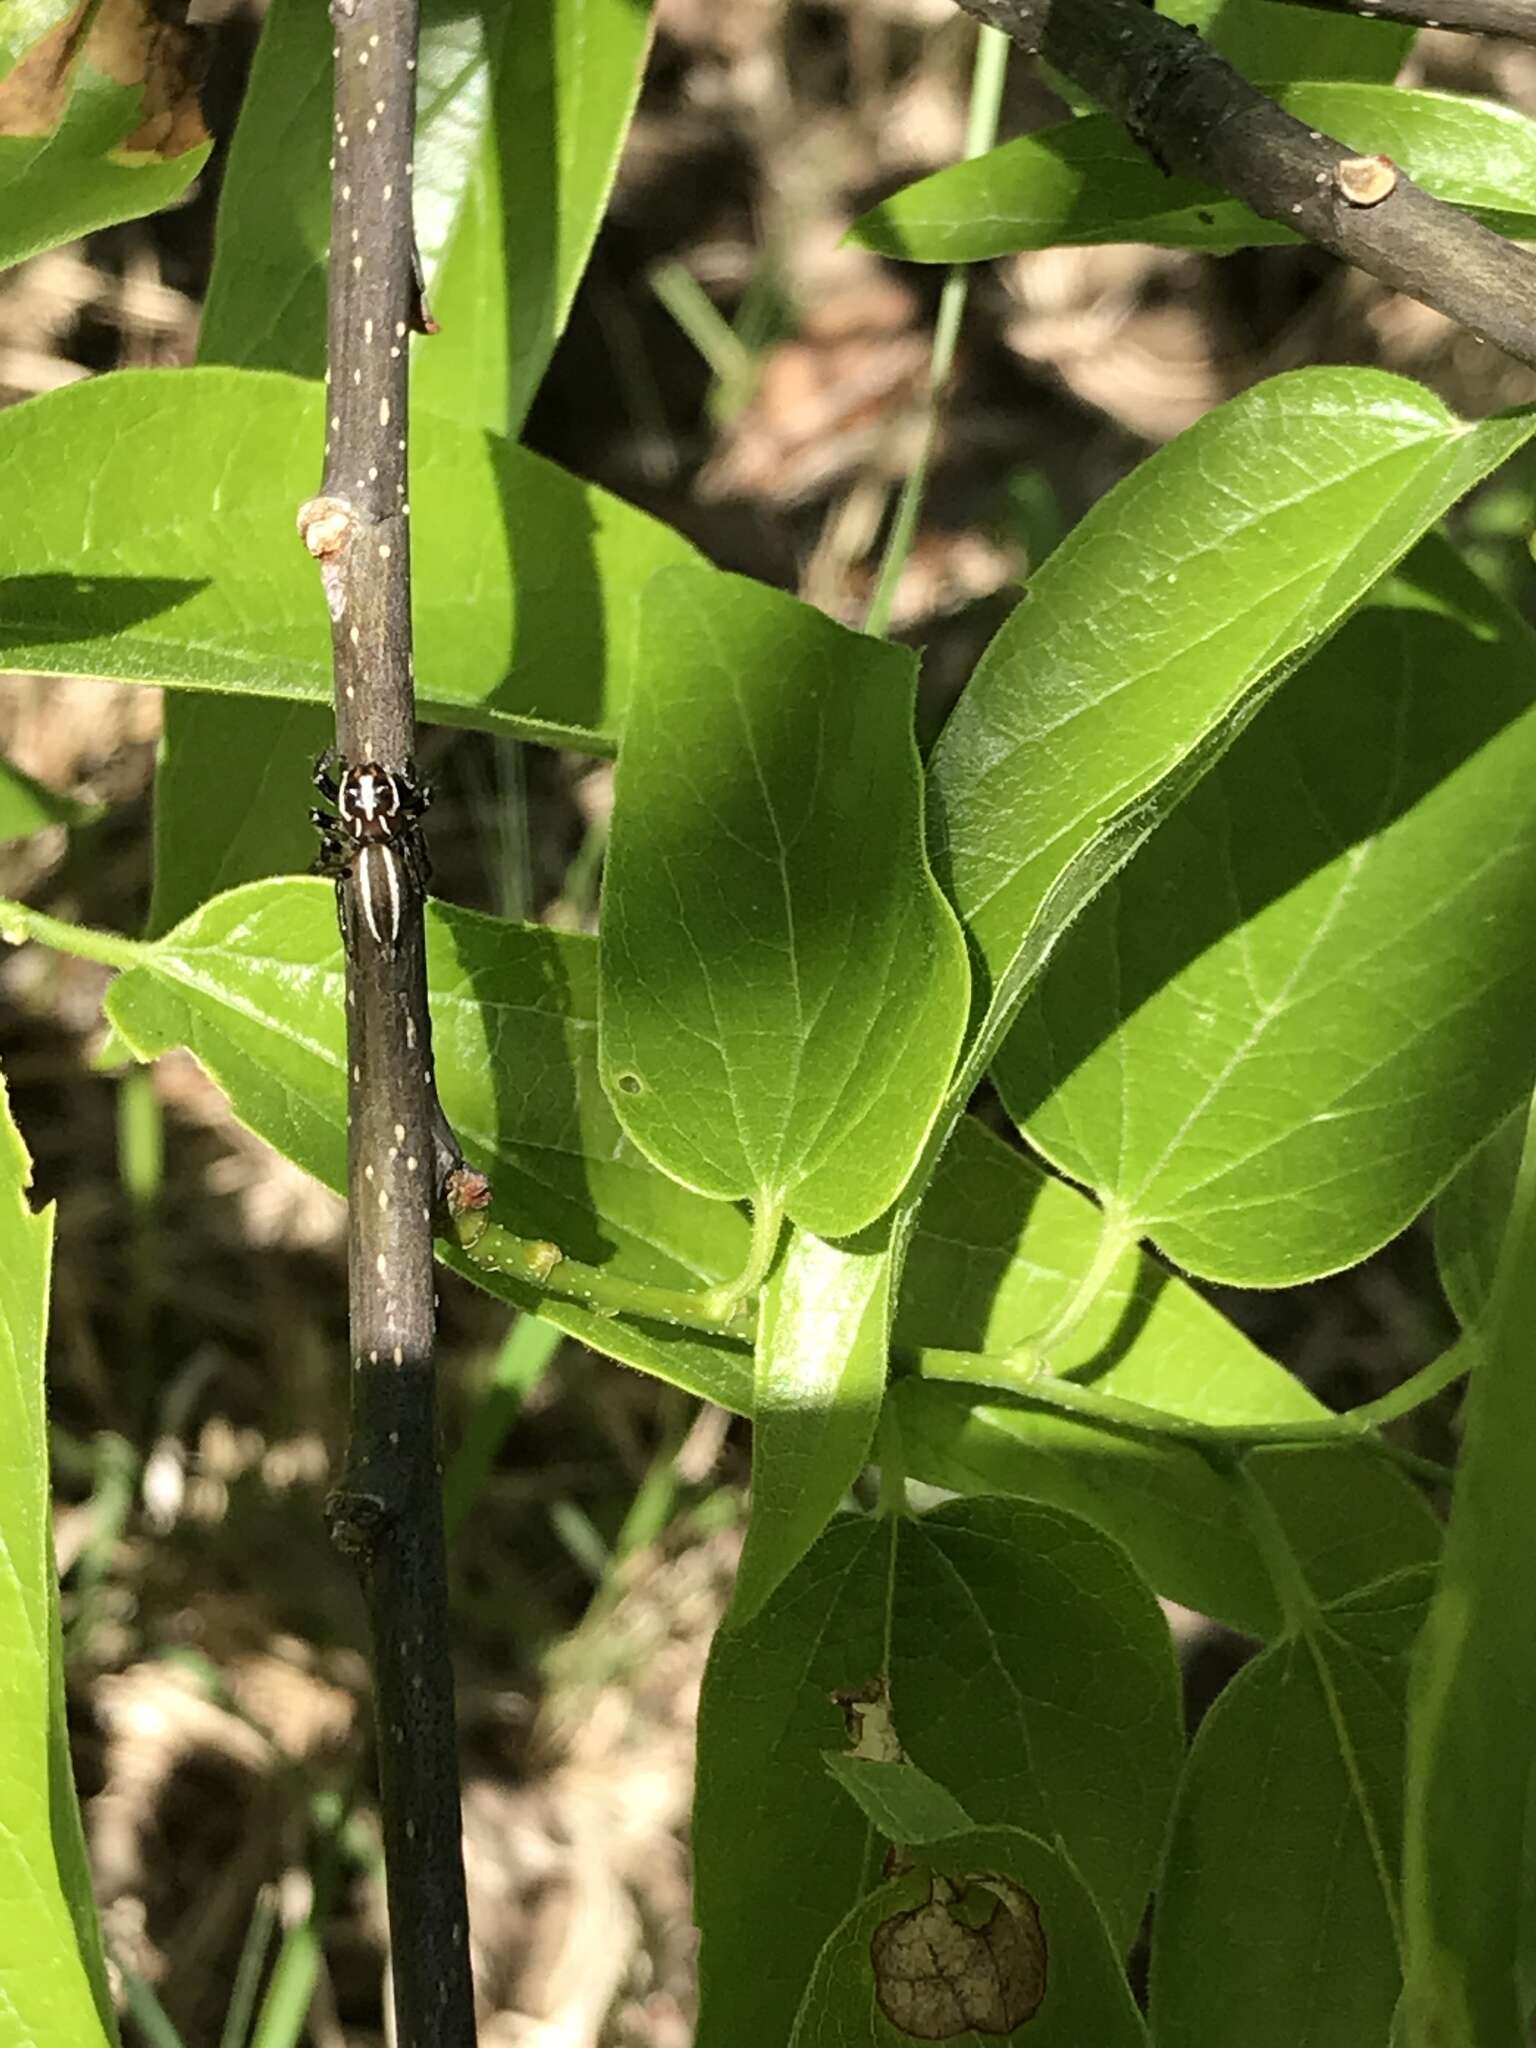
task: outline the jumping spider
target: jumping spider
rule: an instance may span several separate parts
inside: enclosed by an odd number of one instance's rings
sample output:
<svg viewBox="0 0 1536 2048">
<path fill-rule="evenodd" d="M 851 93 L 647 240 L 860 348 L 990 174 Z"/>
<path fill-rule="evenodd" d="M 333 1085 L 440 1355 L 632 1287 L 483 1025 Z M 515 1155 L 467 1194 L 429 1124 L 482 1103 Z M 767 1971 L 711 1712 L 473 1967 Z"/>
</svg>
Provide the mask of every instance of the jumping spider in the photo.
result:
<svg viewBox="0 0 1536 2048">
<path fill-rule="evenodd" d="M 348 765 L 327 748 L 315 764 L 314 786 L 334 811 L 315 806 L 310 817 L 321 837 L 321 848 L 312 870 L 335 879 L 343 938 L 350 943 L 346 880 L 355 873 L 356 891 L 368 932 L 386 956 L 392 955 L 400 936 L 407 883 L 424 897 L 429 873 L 426 852 L 417 825 L 432 799 L 430 789 L 415 782 L 412 763 L 397 773 L 375 762 Z"/>
</svg>

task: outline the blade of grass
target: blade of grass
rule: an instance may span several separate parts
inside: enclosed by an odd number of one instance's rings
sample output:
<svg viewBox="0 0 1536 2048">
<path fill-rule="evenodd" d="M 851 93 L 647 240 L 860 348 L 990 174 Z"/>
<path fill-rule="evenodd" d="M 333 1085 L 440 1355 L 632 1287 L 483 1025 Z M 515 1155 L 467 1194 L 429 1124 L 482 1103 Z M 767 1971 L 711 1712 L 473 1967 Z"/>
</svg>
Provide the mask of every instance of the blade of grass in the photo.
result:
<svg viewBox="0 0 1536 2048">
<path fill-rule="evenodd" d="M 271 1887 L 263 1886 L 258 1892 L 236 1970 L 218 2048 L 247 2048 L 259 1984 L 276 1924 L 276 1909 Z"/>
<path fill-rule="evenodd" d="M 896 591 L 914 540 L 937 433 L 940 405 L 952 372 L 960 328 L 969 291 L 970 267 L 958 265 L 951 267 L 943 287 L 936 320 L 929 376 L 929 407 L 918 452 L 901 491 L 878 581 L 865 620 L 865 632 L 882 639 L 888 632 Z M 966 159 L 984 154 L 994 144 L 1009 47 L 1008 39 L 997 29 L 983 27 L 978 32 L 964 152 Z"/>
<path fill-rule="evenodd" d="M 444 1508 L 448 1536 L 451 1543 L 476 1502 L 508 1436 L 528 1398 L 550 1366 L 562 1340 L 562 1332 L 536 1317 L 523 1315 L 514 1320 L 494 1362 L 488 1384 L 469 1419 L 462 1440 L 448 1468 L 444 1489 Z"/>
</svg>

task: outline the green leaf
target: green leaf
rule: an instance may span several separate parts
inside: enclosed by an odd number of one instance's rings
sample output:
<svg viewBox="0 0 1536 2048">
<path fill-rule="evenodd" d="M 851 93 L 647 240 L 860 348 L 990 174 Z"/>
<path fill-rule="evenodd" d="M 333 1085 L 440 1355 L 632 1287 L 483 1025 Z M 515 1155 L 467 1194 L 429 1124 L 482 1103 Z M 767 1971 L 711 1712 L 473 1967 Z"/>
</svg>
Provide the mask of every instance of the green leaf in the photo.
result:
<svg viewBox="0 0 1536 2048">
<path fill-rule="evenodd" d="M 77 673 L 313 703 L 330 701 L 329 627 L 313 565 L 292 533 L 295 509 L 315 488 L 323 435 L 321 391 L 301 381 L 255 372 L 203 370 L 113 374 L 19 404 L 0 417 L 0 464 L 30 476 L 28 517 L 0 533 L 0 658 L 10 670 Z M 413 440 L 412 479 L 418 688 L 424 717 L 600 749 L 611 749 L 634 670 L 639 590 L 658 564 L 693 559 L 690 547 L 669 529 L 520 448 L 424 418 Z M 146 492 L 145 478 L 175 476 L 175 493 Z M 89 517 L 82 518 L 81 467 L 90 471 Z"/>
<path fill-rule="evenodd" d="M 1536 432 L 1536 416 L 1514 415 L 1466 427 L 1415 385 L 1374 371 L 1311 370 L 1276 378 L 1221 407 L 1156 454 L 1098 504 L 1032 577 L 1027 597 L 996 636 L 946 726 L 930 763 L 933 865 L 972 936 L 977 1029 L 963 1082 L 983 1063 L 1060 933 L 1221 753 L 1310 642 L 1323 638 L 1458 496 Z"/>
<path fill-rule="evenodd" d="M 1414 30 L 1379 20 L 1350 20 L 1297 10 L 1282 0 L 1160 0 L 1161 11 L 1198 30 L 1220 54 L 1252 81 L 1277 81 L 1305 78 L 1391 83 L 1414 40 Z"/>
<path fill-rule="evenodd" d="M 435 281 L 432 305 L 443 331 L 417 352 L 416 401 L 450 418 L 516 436 L 566 321 L 609 197 L 639 87 L 650 36 L 650 0 L 545 0 L 512 16 L 493 9 L 483 137 Z"/>
<path fill-rule="evenodd" d="M 419 246 L 439 335 L 412 343 L 414 405 L 501 435 L 515 435 L 564 325 L 608 196 L 643 68 L 651 12 L 644 0 L 542 0 L 513 19 L 499 8 L 466 10 L 456 0 L 423 0 L 413 184 Z M 327 14 L 301 0 L 273 0 L 232 147 L 200 359 L 321 377 L 325 360 L 332 30 Z"/>
<path fill-rule="evenodd" d="M 1530 1794 L 1536 1762 L 1531 1701 L 1536 1695 L 1536 1647 L 1522 1621 L 1536 1601 L 1536 1381 L 1531 1370 L 1531 1330 L 1536 1324 L 1536 1136 L 1529 1121 L 1491 1298 L 1478 1326 L 1478 1362 L 1466 1401 L 1467 1423 L 1438 1589 L 1420 1645 L 1411 1700 L 1404 1896 L 1408 1954 L 1407 2039 L 1416 2048 L 1442 2042 L 1485 2048 L 1526 2036 L 1530 2021 Z"/>
<path fill-rule="evenodd" d="M 905 1377 L 891 1391 L 912 1476 L 965 1493 L 1001 1492 L 1041 1500 L 1082 1516 L 1122 1545 L 1156 1591 L 1250 1633 L 1272 1636 L 1281 1622 L 1268 1574 L 1233 1494 L 1202 1456 L 1184 1444 L 1155 1444 L 1040 1409 L 997 1392 Z M 922 1209 L 903 1278 L 895 1341 L 910 1355 L 927 1347 L 1004 1353 L 1033 1339 L 1067 1307 L 1095 1252 L 1102 1218 L 1090 1202 L 966 1118 L 946 1153 Z M 1053 1367 L 1103 1392 L 1208 1423 L 1301 1422 L 1326 1413 L 1300 1382 L 1260 1351 L 1179 1277 L 1134 1249 L 1124 1252 L 1086 1316 L 1052 1352 Z M 1253 1452 L 1249 1457 L 1320 1599 L 1329 1600 L 1435 1554 L 1437 1526 L 1413 1486 L 1366 1448 Z"/>
<path fill-rule="evenodd" d="M 1406 1696 L 1410 1651 L 1423 1618 L 1429 1585 L 1417 1572 L 1387 1580 L 1322 1613 L 1303 1634 L 1288 1637 L 1254 1660 L 1222 1692 L 1201 1727 L 1182 1783 L 1169 1850 L 1161 1877 L 1153 1943 L 1152 2016 L 1158 2048 L 1352 2048 L 1386 2042 L 1401 1986 L 1398 1905 Z"/>
<path fill-rule="evenodd" d="M 139 128 L 142 87 L 122 84 L 95 69 L 86 55 L 75 62 L 70 95 L 56 126 L 45 134 L 0 134 L 0 269 L 114 223 L 134 219 L 164 207 L 185 191 L 207 160 L 212 144 L 203 142 L 167 160 L 152 152 L 121 147 Z"/>
<path fill-rule="evenodd" d="M 891 1250 L 887 1231 L 866 1232 L 872 1243 L 835 1246 L 807 1231 L 792 1229 L 786 1250 L 762 1294 L 755 1349 L 751 1513 L 729 1617 L 736 1625 L 748 1619 L 810 1548 L 843 1501 L 866 1459 L 884 1396 L 890 1320 Z"/>
<path fill-rule="evenodd" d="M 1437 540 L 1426 541 L 1275 698 L 1060 944 L 993 1066 L 1007 1106 L 1039 1151 L 1102 1198 L 1185 1271 L 1249 1287 L 1295 1284 L 1357 1263 L 1405 1227 L 1531 1087 L 1536 1058 L 1527 1024 L 1536 989 L 1536 637 Z"/>
<path fill-rule="evenodd" d="M 271 0 L 234 136 L 221 197 L 214 265 L 199 340 L 199 361 L 291 373 L 319 381 L 326 367 L 326 260 L 330 230 L 330 172 L 334 30 L 327 11 L 298 0 Z M 430 289 L 468 201 L 468 188 L 490 116 L 485 28 L 477 10 L 465 11 L 461 0 L 423 0 L 418 52 L 413 207 L 425 275 Z"/>
<path fill-rule="evenodd" d="M 722 1198 L 745 1197 L 828 1238 L 853 1234 L 889 1207 L 911 1171 L 947 1086 L 963 1020 L 967 976 L 962 937 L 924 862 L 919 764 L 912 733 L 914 665 L 910 655 L 839 627 L 809 607 L 747 579 L 678 570 L 654 579 L 642 603 L 641 652 L 617 787 L 602 920 L 602 1067 L 622 1122 L 638 1146 L 685 1185 Z"/>
<path fill-rule="evenodd" d="M 5 1711 L 0 1717 L 0 1893 L 8 1903 L 3 2000 L 7 2040 L 78 2044 L 83 2048 L 117 2041 L 70 1764 L 48 1476 L 44 1368 L 53 1228 L 53 1210 L 34 1213 L 25 1198 L 32 1166 L 0 1087 L 0 1446 L 0 1653 L 5 1673 Z"/>
<path fill-rule="evenodd" d="M 960 2048 L 993 2048 L 1000 2042 L 1036 2048 L 1146 2048 L 1147 2033 L 1094 1905 L 1068 1860 L 1032 1834 L 1003 1827 L 973 1830 L 930 1845 L 916 1869 L 888 1882 L 851 1910 L 819 1955 L 790 2037 L 791 2048 L 905 2048 L 914 2038 L 958 2043 Z"/>
<path fill-rule="evenodd" d="M 716 1636 L 700 1704 L 698 1797 L 694 1829 L 696 1911 L 702 1931 L 700 2046 L 784 2038 L 821 1944 L 877 1876 L 882 1849 L 853 1805 L 827 1797 L 824 1751 L 848 1747 L 838 1700 L 857 1722 L 889 1710 L 893 1726 L 885 1754 L 909 1761 L 945 1788 L 977 1822 L 1020 1825 L 1060 1839 L 1121 1947 L 1133 1937 L 1153 1871 L 1182 1746 L 1171 1651 L 1163 1618 L 1119 1551 L 1077 1519 L 1012 1501 L 956 1502 L 916 1521 L 896 1517 L 836 1523 L 749 1623 Z"/>
<path fill-rule="evenodd" d="M 872 1825 L 895 1846 L 920 1845 L 969 1829 L 971 1819 L 947 1789 L 909 1763 L 828 1751 L 823 1758 L 831 1775 L 848 1793 Z"/>
<path fill-rule="evenodd" d="M 740 1270 L 748 1232 L 737 1211 L 683 1192 L 634 1154 L 612 1116 L 596 1074 L 596 946 L 589 938 L 491 919 L 432 901 L 427 910 L 428 966 L 438 1086 L 446 1113 L 473 1161 L 496 1185 L 491 1217 L 520 1235 L 557 1241 L 565 1254 L 640 1282 L 697 1288 Z M 344 987 L 332 889 L 316 879 L 252 884 L 214 900 L 156 942 L 135 941 L 76 931 L 16 905 L 3 906 L 3 931 L 18 939 L 31 936 L 125 968 L 107 994 L 108 1016 L 134 1055 L 147 1060 L 177 1046 L 187 1047 L 224 1090 L 238 1119 L 338 1193 L 345 1188 Z M 751 1410 L 750 1358 L 738 1342 L 591 1313 L 507 1279 L 440 1245 L 440 1256 L 489 1290 L 579 1336 L 594 1348 L 738 1411 Z"/>
<path fill-rule="evenodd" d="M 566 317 L 603 208 L 640 78 L 650 13 L 642 0 L 546 0 L 531 10 L 464 13 L 456 0 L 423 0 L 413 187 L 419 249 L 440 334 L 413 342 L 413 410 L 515 436 Z M 264 28 L 224 182 L 215 267 L 200 334 L 200 361 L 319 375 L 324 367 L 332 32 L 327 12 L 302 0 L 273 0 Z M 307 823 L 308 761 L 321 749 L 328 721 L 321 713 L 174 694 L 167 700 L 156 808 L 156 888 L 149 927 L 160 932 L 217 890 L 307 863 L 313 843 Z M 213 836 L 203 794 L 212 776 L 230 786 L 229 764 L 261 760 L 266 772 L 231 791 L 234 830 Z M 575 528 L 572 561 L 586 558 L 585 527 Z M 472 545 L 477 563 L 489 544 L 482 533 Z M 489 546 L 505 546 L 499 517 Z"/>
<path fill-rule="evenodd" d="M 308 813 L 313 802 L 312 765 L 334 736 L 331 708 L 320 703 L 280 703 L 266 698 L 219 696 L 191 690 L 166 694 L 154 796 L 155 860 L 148 935 L 159 936 L 215 893 L 276 873 L 304 871 L 312 863 L 318 845 Z M 219 801 L 210 802 L 210 788 L 218 789 Z"/>
<path fill-rule="evenodd" d="M 854 222 L 850 237 L 884 254 L 922 263 L 972 262 L 1046 247 L 1135 241 L 1209 251 L 1299 243 L 1305 238 L 1196 177 L 1167 175 L 1109 115 L 1093 114 L 1004 144 L 979 157 L 945 167 L 896 193 Z M 1270 88 L 1279 105 L 1308 126 L 1345 140 L 1355 153 L 1386 153 L 1428 191 L 1508 235 L 1529 236 L 1536 231 L 1536 122 L 1509 106 L 1448 94 L 1408 90 L 1391 85 L 1312 80 Z"/>
<path fill-rule="evenodd" d="M 1480 1319 L 1491 1296 L 1502 1237 L 1510 1213 L 1524 1135 L 1525 1113 L 1516 1112 L 1469 1158 L 1436 1200 L 1434 1215 L 1434 1247 L 1439 1278 L 1449 1304 L 1464 1330 L 1472 1328 Z"/>
<path fill-rule="evenodd" d="M 273 0 L 266 17 L 223 180 L 213 273 L 199 331 L 199 362 L 322 375 L 326 348 L 326 254 L 329 232 L 333 28 L 327 11 L 300 0 Z M 308 866 L 315 844 L 308 818 L 310 766 L 334 731 L 329 702 L 299 705 L 173 692 L 166 698 L 156 787 L 154 892 L 147 928 L 159 934 L 223 888 Z M 435 293 L 444 247 L 463 225 L 473 164 L 481 145 L 489 107 L 483 27 L 478 17 L 457 15 L 454 0 L 424 0 L 418 57 L 413 199 L 424 272 Z M 412 404 L 420 404 L 422 372 L 417 362 Z M 206 793 L 216 782 L 224 801 L 212 806 Z M 259 774 L 230 770 L 260 762 Z"/>
<path fill-rule="evenodd" d="M 82 803 L 57 794 L 0 758 L 0 843 L 25 838 L 51 824 L 81 825 L 100 815 L 101 807 Z"/>
</svg>

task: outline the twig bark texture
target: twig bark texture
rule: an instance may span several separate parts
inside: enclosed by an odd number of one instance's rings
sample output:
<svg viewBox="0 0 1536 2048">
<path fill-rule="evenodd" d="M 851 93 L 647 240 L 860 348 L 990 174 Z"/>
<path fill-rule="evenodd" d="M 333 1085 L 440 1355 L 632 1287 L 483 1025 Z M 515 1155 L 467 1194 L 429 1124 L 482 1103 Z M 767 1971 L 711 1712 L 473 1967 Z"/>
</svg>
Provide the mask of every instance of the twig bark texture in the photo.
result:
<svg viewBox="0 0 1536 2048">
<path fill-rule="evenodd" d="M 398 2048 L 472 2048 L 474 2035 L 435 1410 L 433 1224 L 442 1166 L 428 1016 L 421 891 L 400 862 L 399 934 L 386 946 L 368 928 L 355 873 L 340 885 L 351 941 L 347 947 L 351 1436 L 346 1473 L 330 1507 L 333 1534 L 361 1566 L 371 1633 Z M 407 436 L 408 334 L 424 320 L 414 263 L 412 192 L 417 0 L 331 0 L 335 55 L 326 456 L 322 492 L 299 512 L 300 533 L 319 564 L 332 627 L 337 745 L 343 764 L 373 763 L 404 777 L 414 754 Z"/>
<path fill-rule="evenodd" d="M 1334 14 L 1345 14 L 1364 19 L 1381 19 L 1405 25 L 1505 36 L 1536 43 L 1536 11 L 1531 0 L 1286 0 L 1286 4 L 1297 5 Z"/>
<path fill-rule="evenodd" d="M 1250 208 L 1470 328 L 1526 364 L 1536 366 L 1536 257 L 1423 191 L 1404 174 L 1354 188 L 1347 167 L 1365 162 L 1351 147 L 1291 117 L 1211 50 L 1193 30 L 1150 10 L 1141 0 L 958 0 L 968 13 L 1006 33 L 1019 47 L 1042 56 L 1116 115 L 1161 167 L 1196 175 L 1243 200 Z"/>
</svg>

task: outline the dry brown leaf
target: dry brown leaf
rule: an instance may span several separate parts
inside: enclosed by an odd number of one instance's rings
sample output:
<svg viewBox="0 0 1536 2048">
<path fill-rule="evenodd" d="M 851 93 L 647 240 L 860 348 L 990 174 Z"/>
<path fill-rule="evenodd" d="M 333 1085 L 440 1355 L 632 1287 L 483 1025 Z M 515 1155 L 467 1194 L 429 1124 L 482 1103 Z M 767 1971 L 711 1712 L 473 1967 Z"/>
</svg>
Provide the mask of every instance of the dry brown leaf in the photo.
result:
<svg viewBox="0 0 1536 2048">
<path fill-rule="evenodd" d="M 208 140 L 197 95 L 202 69 L 202 41 L 198 33 L 162 20 L 150 0 L 105 0 L 86 30 L 89 0 L 83 3 L 38 42 L 0 87 L 0 136 L 37 137 L 49 135 L 59 123 L 70 94 L 74 65 L 79 58 L 122 85 L 143 89 L 139 123 L 118 147 L 122 152 L 172 158 Z"/>
</svg>

